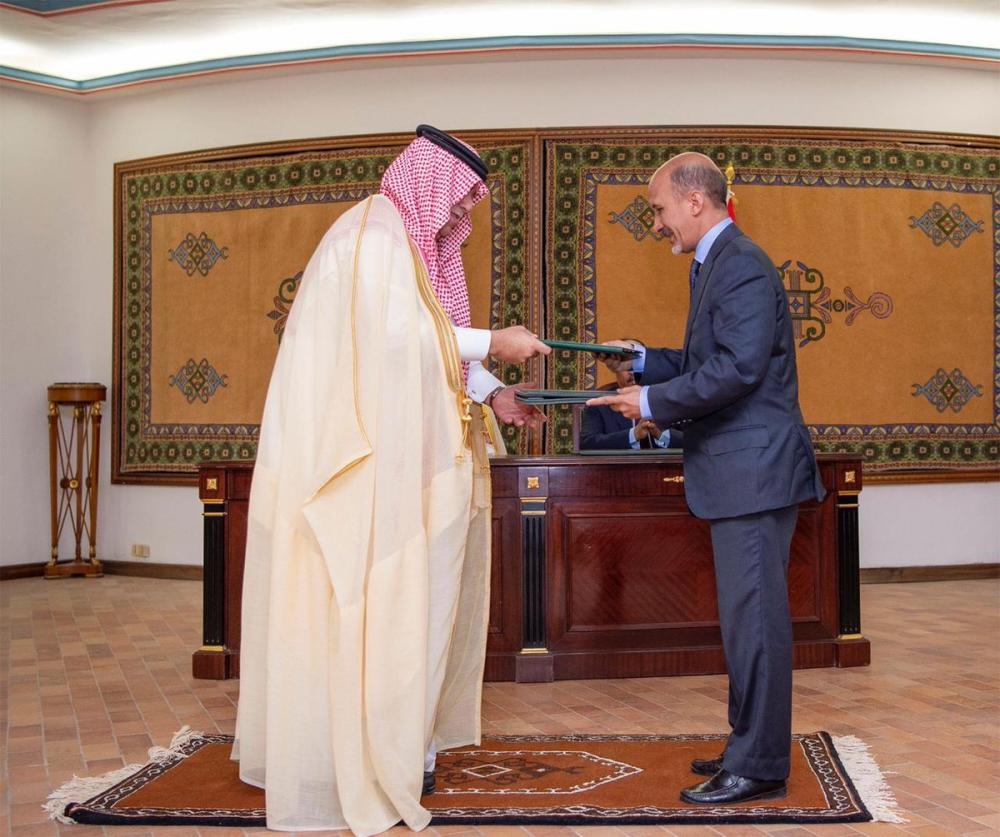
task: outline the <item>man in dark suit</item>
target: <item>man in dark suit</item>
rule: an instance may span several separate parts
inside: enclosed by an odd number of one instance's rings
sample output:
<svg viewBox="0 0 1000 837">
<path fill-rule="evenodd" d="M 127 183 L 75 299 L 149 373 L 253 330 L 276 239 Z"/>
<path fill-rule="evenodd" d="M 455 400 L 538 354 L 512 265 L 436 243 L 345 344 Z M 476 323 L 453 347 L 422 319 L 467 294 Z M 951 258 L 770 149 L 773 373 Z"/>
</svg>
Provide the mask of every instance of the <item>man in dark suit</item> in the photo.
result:
<svg viewBox="0 0 1000 837">
<path fill-rule="evenodd" d="M 652 421 L 646 420 L 637 421 L 628 419 L 608 406 L 583 407 L 581 415 L 579 450 L 663 450 L 670 447 L 679 449 L 682 445 L 682 435 L 679 431 L 663 430 Z M 616 374 L 617 383 L 605 385 L 600 389 L 615 390 L 636 384 L 634 373 L 630 370 L 620 369 Z"/>
<path fill-rule="evenodd" d="M 787 589 L 789 551 L 800 502 L 824 496 L 811 442 L 799 408 L 795 351 L 786 294 L 770 258 L 735 226 L 727 215 L 725 178 L 710 158 L 689 151 L 670 159 L 650 178 L 649 193 L 656 230 L 670 239 L 674 255 L 693 252 L 691 299 L 683 349 L 648 350 L 631 364 L 645 383 L 588 401 L 588 406 L 606 404 L 630 419 L 651 419 L 665 426 L 683 422 L 685 437 L 684 471 L 686 500 L 693 514 L 710 522 L 721 629 L 729 679 L 729 738 L 719 758 L 692 761 L 692 771 L 710 778 L 681 792 L 681 798 L 690 803 L 723 804 L 785 796 L 791 744 L 792 630 Z M 614 369 L 630 364 L 611 355 L 601 358 Z"/>
</svg>

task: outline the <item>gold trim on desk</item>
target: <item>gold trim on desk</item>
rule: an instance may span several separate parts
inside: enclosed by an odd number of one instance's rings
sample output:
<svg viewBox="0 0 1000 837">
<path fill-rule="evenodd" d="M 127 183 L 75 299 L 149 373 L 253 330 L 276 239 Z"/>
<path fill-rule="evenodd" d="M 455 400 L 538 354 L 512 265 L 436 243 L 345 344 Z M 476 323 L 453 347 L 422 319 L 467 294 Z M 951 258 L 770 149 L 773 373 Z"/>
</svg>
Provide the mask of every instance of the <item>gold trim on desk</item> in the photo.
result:
<svg viewBox="0 0 1000 837">
<path fill-rule="evenodd" d="M 546 516 L 546 509 L 547 497 L 520 497 L 521 508 L 520 512 L 522 516 Z"/>
<path fill-rule="evenodd" d="M 204 645 L 199 648 L 199 651 L 204 652 L 225 652 L 226 650 L 225 646 L 219 645 Z"/>
<path fill-rule="evenodd" d="M 201 513 L 204 518 L 219 518 L 228 516 L 226 512 L 206 512 Z"/>
<path fill-rule="evenodd" d="M 663 482 L 672 483 L 684 483 L 684 478 L 683 474 L 678 476 L 671 476 L 663 478 Z"/>
<path fill-rule="evenodd" d="M 838 635 L 837 640 L 840 641 L 859 640 L 863 640 L 864 636 L 859 633 L 855 634 L 844 634 Z"/>
<path fill-rule="evenodd" d="M 523 655 L 544 655 L 550 653 L 548 649 L 544 647 L 540 648 L 522 648 L 519 653 Z"/>
</svg>

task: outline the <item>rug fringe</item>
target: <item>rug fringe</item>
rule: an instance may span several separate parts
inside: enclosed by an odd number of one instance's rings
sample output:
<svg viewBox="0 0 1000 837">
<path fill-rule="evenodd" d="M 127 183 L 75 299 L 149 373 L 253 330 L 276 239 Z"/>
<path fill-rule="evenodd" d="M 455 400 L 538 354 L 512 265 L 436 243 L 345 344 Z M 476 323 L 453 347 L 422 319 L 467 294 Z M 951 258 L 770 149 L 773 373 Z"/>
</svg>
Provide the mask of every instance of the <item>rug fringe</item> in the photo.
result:
<svg viewBox="0 0 1000 837">
<path fill-rule="evenodd" d="M 107 790 L 135 773 L 142 768 L 143 764 L 132 764 L 96 777 L 81 777 L 75 776 L 51 793 L 41 807 L 46 811 L 51 819 L 68 824 L 74 824 L 74 820 L 64 815 L 64 811 L 68 805 L 85 801 Z"/>
<path fill-rule="evenodd" d="M 868 745 L 856 736 L 831 736 L 836 750 L 847 773 L 850 777 L 863 803 L 875 821 L 903 824 L 909 822 L 900 815 L 896 801 L 882 771 L 878 766 L 871 754 Z"/>
<path fill-rule="evenodd" d="M 194 739 L 202 737 L 203 733 L 200 731 L 192 731 L 189 726 L 185 725 L 179 730 L 175 732 L 167 750 L 171 755 L 175 754 L 183 746 L 189 743 Z M 164 748 L 154 748 L 150 750 L 151 757 L 153 753 L 153 749 L 160 750 Z"/>
<path fill-rule="evenodd" d="M 74 820 L 66 816 L 64 812 L 69 805 L 82 803 L 108 790 L 140 770 L 150 762 L 143 764 L 131 764 L 95 777 L 73 777 L 51 793 L 41 807 L 46 811 L 51 819 L 68 824 L 75 824 Z M 185 726 L 175 733 L 168 748 L 157 746 L 151 747 L 148 751 L 149 761 L 158 762 L 182 754 L 178 752 L 179 747 L 202 734 Z"/>
</svg>

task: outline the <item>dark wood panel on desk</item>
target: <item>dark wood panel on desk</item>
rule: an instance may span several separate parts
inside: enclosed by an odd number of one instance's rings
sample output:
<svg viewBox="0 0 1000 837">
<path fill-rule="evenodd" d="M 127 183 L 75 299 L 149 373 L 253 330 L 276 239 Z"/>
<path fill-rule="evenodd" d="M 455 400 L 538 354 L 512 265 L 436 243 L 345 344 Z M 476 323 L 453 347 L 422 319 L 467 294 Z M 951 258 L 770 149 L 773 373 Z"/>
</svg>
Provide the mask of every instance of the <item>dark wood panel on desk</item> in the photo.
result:
<svg viewBox="0 0 1000 837">
<path fill-rule="evenodd" d="M 828 590 L 830 583 L 838 577 L 838 557 L 836 547 L 837 505 L 835 492 L 831 492 L 821 505 L 811 501 L 800 506 L 797 524 L 790 551 L 789 574 L 789 599 L 793 625 L 793 635 L 796 640 L 837 637 L 840 629 L 839 622 L 838 597 Z"/>
<path fill-rule="evenodd" d="M 691 518 L 682 499 L 670 497 L 635 499 L 577 500 L 549 499 L 551 543 L 548 552 L 552 584 L 548 601 L 548 649 L 555 655 L 588 652 L 615 652 L 633 658 L 632 677 L 663 665 L 658 652 L 667 649 L 721 648 L 711 544 L 708 523 Z M 831 502 L 805 504 L 801 509 L 790 558 L 790 602 L 796 641 L 835 640 L 839 629 L 836 597 L 830 595 L 825 580 L 837 579 L 836 557 L 831 539 L 835 529 L 835 504 Z M 702 671 L 724 670 L 720 655 L 700 653 L 681 660 L 679 670 L 695 665 Z M 606 653 L 597 669 L 603 677 L 627 670 L 623 660 Z M 828 654 L 801 653 L 799 666 L 828 665 Z M 585 664 L 578 658 L 572 668 L 575 677 L 588 676 Z"/>
<path fill-rule="evenodd" d="M 199 497 L 203 504 L 204 556 L 203 644 L 193 655 L 193 676 L 198 679 L 225 679 L 239 676 L 242 590 L 247 526 L 247 515 L 253 463 L 216 463 L 199 468 Z"/>
<path fill-rule="evenodd" d="M 639 508 L 634 500 L 552 500 L 549 509 L 552 543 L 549 553 L 552 563 L 549 574 L 553 582 L 549 598 L 549 648 L 554 651 L 575 650 L 588 645 L 627 646 L 642 636 L 662 635 L 663 640 L 678 628 L 716 621 L 712 565 L 703 559 L 710 547 L 707 524 L 692 520 L 682 502 L 672 498 L 647 499 Z"/>
<path fill-rule="evenodd" d="M 522 563 L 540 567 L 544 589 L 545 635 L 517 657 L 516 679 L 623 677 L 724 672 L 712 554 L 708 524 L 691 516 L 684 500 L 682 459 L 673 455 L 611 455 L 498 460 L 494 464 L 495 481 L 521 500 L 524 515 L 544 516 L 543 556 L 530 555 L 538 536 L 522 537 Z M 856 508 L 861 486 L 860 457 L 829 455 L 820 457 L 821 474 L 830 494 L 823 502 L 802 504 L 790 556 L 789 581 L 796 667 L 863 665 L 869 661 L 869 643 L 861 634 L 844 631 L 844 624 L 861 623 L 856 589 Z M 527 533 L 529 517 L 521 522 Z M 841 543 L 837 532 L 848 534 Z"/>
<path fill-rule="evenodd" d="M 550 457 L 547 471 L 550 497 L 580 497 L 631 497 L 636 498 L 673 496 L 680 499 L 685 507 L 681 456 L 638 453 L 613 456 Z"/>
<path fill-rule="evenodd" d="M 511 498 L 500 497 L 493 500 L 492 517 L 492 555 L 490 601 L 487 646 L 492 653 L 488 655 L 484 679 L 497 681 L 514 680 L 514 656 L 520 649 L 521 588 L 520 571 L 520 517 L 518 503 Z"/>
<path fill-rule="evenodd" d="M 682 461 L 678 455 L 625 455 L 506 458 L 493 461 L 493 545 L 486 679 L 531 681 L 576 678 L 655 676 L 725 671 L 718 625 L 711 543 L 707 523 L 691 516 L 684 501 Z M 861 482 L 861 457 L 845 455 L 819 456 L 827 499 L 802 505 L 791 550 L 789 593 L 794 625 L 795 667 L 867 665 L 870 658 L 869 643 L 860 632 L 857 513 Z M 220 678 L 238 676 L 242 579 L 251 466 L 226 464 L 202 467 L 199 478 L 205 510 L 205 644 L 194 654 L 195 677 Z"/>
</svg>

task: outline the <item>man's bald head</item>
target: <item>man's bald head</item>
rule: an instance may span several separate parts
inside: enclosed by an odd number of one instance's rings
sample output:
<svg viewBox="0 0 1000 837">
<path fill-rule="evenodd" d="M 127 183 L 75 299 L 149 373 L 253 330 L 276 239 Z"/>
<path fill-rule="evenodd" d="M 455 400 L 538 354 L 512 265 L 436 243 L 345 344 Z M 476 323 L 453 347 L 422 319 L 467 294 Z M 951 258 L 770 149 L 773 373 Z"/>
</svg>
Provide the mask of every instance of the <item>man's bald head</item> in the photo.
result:
<svg viewBox="0 0 1000 837">
<path fill-rule="evenodd" d="M 713 161 L 705 155 L 693 152 L 686 152 L 669 159 L 651 177 L 649 185 L 649 202 L 654 214 L 653 230 L 670 239 L 672 252 L 676 255 L 694 251 L 700 239 L 715 225 L 728 216 L 726 205 L 727 188 L 725 178 Z"/>
<path fill-rule="evenodd" d="M 725 210 L 727 202 L 727 186 L 725 177 L 713 160 L 706 155 L 696 152 L 683 152 L 669 159 L 656 170 L 650 179 L 650 187 L 659 177 L 668 177 L 671 185 L 671 190 L 678 199 L 693 190 L 699 190 L 713 208 Z"/>
</svg>

